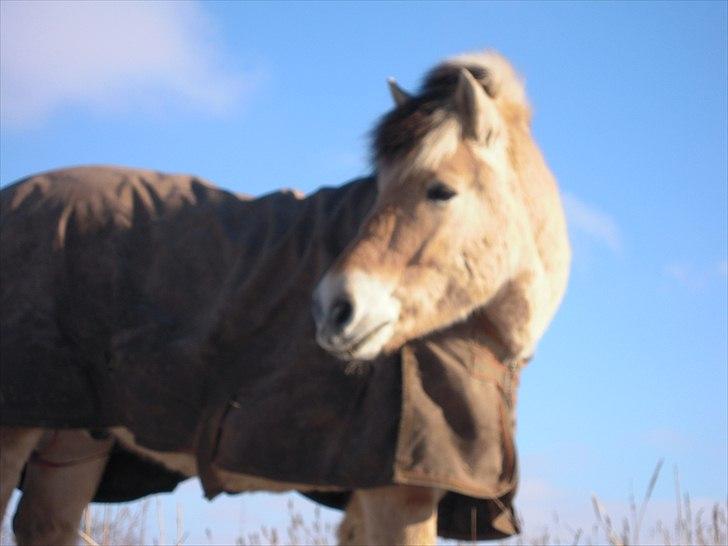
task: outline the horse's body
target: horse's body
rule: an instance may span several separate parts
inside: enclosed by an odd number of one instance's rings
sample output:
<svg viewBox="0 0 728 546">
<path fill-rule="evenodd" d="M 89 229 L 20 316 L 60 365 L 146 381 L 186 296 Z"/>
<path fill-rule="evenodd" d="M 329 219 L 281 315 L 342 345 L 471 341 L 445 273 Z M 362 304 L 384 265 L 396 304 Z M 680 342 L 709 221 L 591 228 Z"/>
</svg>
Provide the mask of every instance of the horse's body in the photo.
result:
<svg viewBox="0 0 728 546">
<path fill-rule="evenodd" d="M 466 538 L 473 513 L 481 515 L 477 535 L 484 538 L 508 535 L 517 529 L 508 506 L 515 487 L 515 457 L 511 434 L 511 414 L 518 364 L 528 357 L 559 303 L 568 273 L 568 245 L 556 186 L 529 134 L 527 105 L 510 69 L 499 57 L 487 55 L 442 65 L 432 73 L 438 86 L 402 103 L 380 126 L 377 138 L 378 177 L 319 192 L 304 199 L 288 191 L 252 200 L 221 191 L 197 179 L 112 168 L 78 168 L 31 177 L 2 191 L 2 451 L 0 458 L 3 508 L 32 452 L 41 453 L 27 467 L 23 498 L 14 523 L 19 540 L 26 543 L 64 542 L 73 538 L 81 510 L 94 496 L 114 443 L 187 476 L 200 475 L 208 497 L 221 491 L 278 490 L 354 491 L 341 541 L 380 543 L 425 543 L 434 541 L 437 507 L 453 521 L 439 522 L 444 534 Z M 402 122 L 425 108 L 430 116 L 454 92 L 454 106 L 441 118 L 420 120 L 427 130 L 398 143 Z M 478 66 L 491 72 L 487 81 L 445 85 L 436 78 L 462 65 L 477 76 Z M 457 209 L 458 233 L 441 231 L 448 223 L 449 206 Z M 316 332 L 308 310 L 314 285 L 327 272 L 315 292 Z M 415 201 L 417 184 L 423 184 L 432 206 Z M 373 362 L 344 364 L 330 354 Z M 95 439 L 82 430 L 108 430 Z M 487 125 L 471 123 L 486 114 Z"/>
</svg>

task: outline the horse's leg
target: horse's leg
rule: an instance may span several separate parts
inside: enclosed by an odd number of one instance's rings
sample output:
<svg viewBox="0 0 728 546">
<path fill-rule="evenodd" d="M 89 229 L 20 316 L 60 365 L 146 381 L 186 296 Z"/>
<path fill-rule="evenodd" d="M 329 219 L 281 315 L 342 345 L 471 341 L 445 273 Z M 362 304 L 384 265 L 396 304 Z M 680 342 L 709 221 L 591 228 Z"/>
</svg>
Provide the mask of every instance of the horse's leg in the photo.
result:
<svg viewBox="0 0 728 546">
<path fill-rule="evenodd" d="M 4 427 L 0 427 L 0 522 L 4 517 L 7 505 L 13 491 L 18 484 L 22 470 L 32 451 L 42 436 L 43 430 L 38 428 Z"/>
<path fill-rule="evenodd" d="M 75 545 L 78 541 L 78 530 L 83 510 L 93 498 L 107 461 L 114 439 L 95 440 L 84 430 L 64 430 L 50 433 L 45 437 L 34 458 L 27 465 L 23 487 L 24 491 L 13 521 L 13 527 L 18 545 Z"/>
<path fill-rule="evenodd" d="M 437 537 L 437 504 L 444 493 L 440 490 L 424 487 L 399 485 L 359 490 L 355 493 L 359 498 L 363 515 L 366 543 L 370 545 L 435 545 Z"/>
<path fill-rule="evenodd" d="M 337 530 L 337 537 L 339 546 L 358 546 L 366 543 L 366 538 L 364 534 L 364 523 L 360 500 L 357 494 L 353 493 L 347 505 L 344 516 Z"/>
</svg>

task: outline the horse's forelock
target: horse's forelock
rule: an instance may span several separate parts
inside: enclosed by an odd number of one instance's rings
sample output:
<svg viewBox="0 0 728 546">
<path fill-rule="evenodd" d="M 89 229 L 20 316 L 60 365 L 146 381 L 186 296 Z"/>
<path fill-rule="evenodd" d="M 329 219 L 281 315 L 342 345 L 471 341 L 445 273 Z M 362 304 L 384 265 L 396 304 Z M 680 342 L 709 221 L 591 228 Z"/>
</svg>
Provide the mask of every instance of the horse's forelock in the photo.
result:
<svg viewBox="0 0 728 546">
<path fill-rule="evenodd" d="M 412 155 L 412 152 L 423 145 L 427 137 L 442 127 L 444 120 L 454 117 L 448 107 L 448 103 L 454 92 L 459 71 L 457 67 L 440 65 L 431 71 L 426 77 L 420 90 L 407 101 L 383 116 L 373 131 L 372 147 L 373 157 L 376 164 L 393 164 Z"/>
<path fill-rule="evenodd" d="M 413 97 L 407 102 L 383 116 L 373 131 L 373 157 L 376 163 L 392 163 L 406 156 L 421 144 L 425 136 L 429 134 L 436 126 L 436 120 L 435 111 L 442 107 L 442 101 L 419 95 Z"/>
<path fill-rule="evenodd" d="M 426 150 L 416 150 L 442 140 L 453 140 L 448 131 L 458 131 L 458 124 L 448 123 L 454 117 L 450 107 L 450 100 L 456 91 L 460 72 L 463 68 L 469 71 L 474 78 L 493 100 L 503 95 L 507 102 L 518 107 L 528 118 L 528 108 L 522 83 L 508 62 L 498 54 L 491 52 L 466 54 L 447 60 L 436 66 L 425 75 L 419 91 L 408 100 L 383 116 L 372 132 L 372 155 L 376 166 L 391 165 L 407 159 L 414 160 L 414 156 L 428 155 Z"/>
</svg>

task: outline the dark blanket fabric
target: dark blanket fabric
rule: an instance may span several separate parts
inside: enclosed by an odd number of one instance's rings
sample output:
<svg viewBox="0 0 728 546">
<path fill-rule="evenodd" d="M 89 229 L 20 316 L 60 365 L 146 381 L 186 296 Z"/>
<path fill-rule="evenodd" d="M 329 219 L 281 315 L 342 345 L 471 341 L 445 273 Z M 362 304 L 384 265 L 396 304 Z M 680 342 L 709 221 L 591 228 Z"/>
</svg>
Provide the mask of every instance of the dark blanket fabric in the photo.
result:
<svg viewBox="0 0 728 546">
<path fill-rule="evenodd" d="M 215 475 L 221 470 L 298 484 L 315 496 L 316 489 L 341 491 L 316 498 L 341 507 L 352 489 L 397 483 L 440 487 L 449 491 L 439 506 L 441 535 L 460 539 L 505 537 L 518 531 L 511 504 L 517 477 L 513 427 L 513 407 L 518 376 L 484 314 L 404 347 L 400 352 L 369 363 L 341 363 L 317 346 L 309 310 L 312 287 L 354 235 L 376 196 L 374 179 L 362 179 L 334 189 L 323 189 L 303 199 L 288 191 L 251 199 L 222 191 L 197 178 L 109 167 L 89 167 L 50 172 L 23 180 L 2 190 L 0 226 L 1 301 L 0 310 L 0 422 L 5 425 L 80 428 L 126 426 L 140 445 L 152 449 L 196 453 L 208 496 L 225 488 Z M 117 459 L 105 475 L 99 498 L 113 501 L 134 496 L 114 485 L 117 476 L 134 468 L 133 459 Z M 156 489 L 170 489 L 175 480 L 162 481 Z"/>
</svg>

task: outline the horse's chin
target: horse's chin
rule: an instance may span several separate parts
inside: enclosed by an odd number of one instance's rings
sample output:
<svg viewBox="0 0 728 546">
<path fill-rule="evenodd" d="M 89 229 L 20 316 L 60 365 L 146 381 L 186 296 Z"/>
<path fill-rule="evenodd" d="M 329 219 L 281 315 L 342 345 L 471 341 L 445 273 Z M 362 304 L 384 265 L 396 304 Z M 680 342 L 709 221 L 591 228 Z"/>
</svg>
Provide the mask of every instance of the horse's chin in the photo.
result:
<svg viewBox="0 0 728 546">
<path fill-rule="evenodd" d="M 371 361 L 388 352 L 388 343 L 392 338 L 394 331 L 394 324 L 388 322 L 370 333 L 363 336 L 359 339 L 344 345 L 333 345 L 318 338 L 319 345 L 324 349 L 341 360 L 348 361 Z"/>
</svg>

